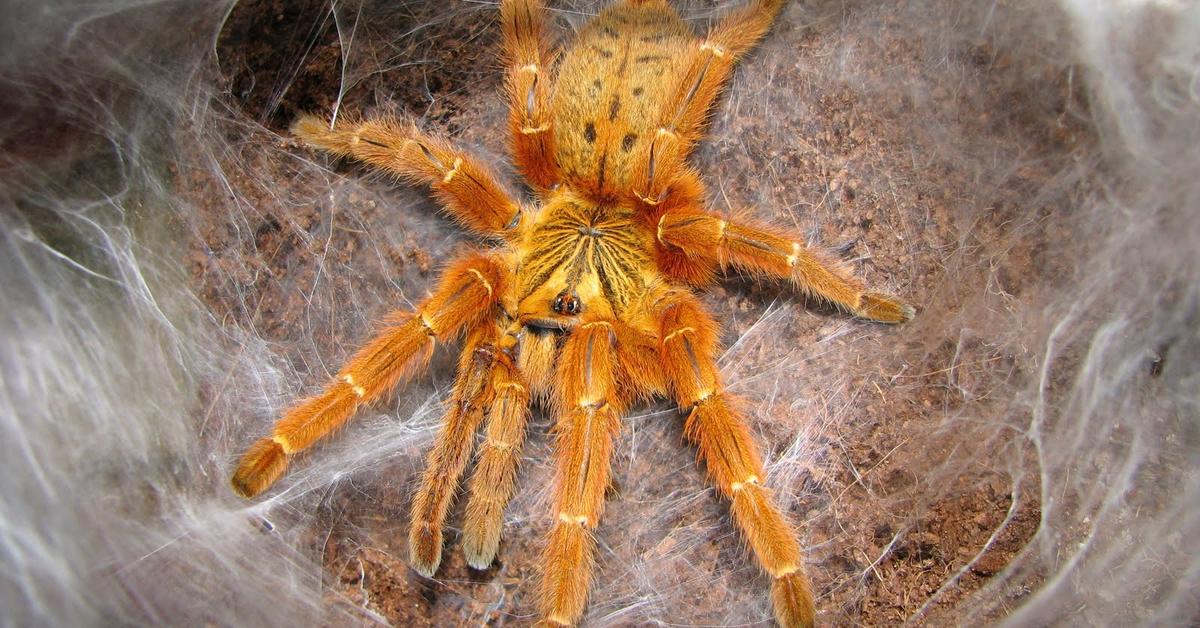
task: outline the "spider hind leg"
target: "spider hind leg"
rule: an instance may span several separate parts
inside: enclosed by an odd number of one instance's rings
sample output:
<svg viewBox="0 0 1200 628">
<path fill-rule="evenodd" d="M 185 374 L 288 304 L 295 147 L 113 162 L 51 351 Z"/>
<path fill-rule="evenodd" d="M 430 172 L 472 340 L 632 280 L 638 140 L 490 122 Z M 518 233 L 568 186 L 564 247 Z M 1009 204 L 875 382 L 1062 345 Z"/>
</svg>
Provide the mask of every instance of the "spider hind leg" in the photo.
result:
<svg viewBox="0 0 1200 628">
<path fill-rule="evenodd" d="M 555 131 L 551 106 L 552 78 L 551 69 L 553 56 L 546 29 L 545 8 L 540 0 L 505 0 L 501 5 L 501 20 L 503 28 L 503 55 L 507 66 L 506 89 L 509 99 L 509 124 L 514 160 L 524 176 L 534 187 L 543 192 L 555 187 L 562 178 L 555 156 Z"/>
<path fill-rule="evenodd" d="M 812 627 L 814 620 L 814 604 L 799 545 L 790 524 L 776 506 L 762 483 L 765 471 L 745 421 L 735 409 L 734 401 L 723 390 L 715 364 L 716 325 L 691 295 L 681 291 L 668 293 L 659 303 L 661 331 L 660 356 L 678 405 L 688 413 L 684 433 L 696 444 L 711 479 L 721 493 L 730 500 L 734 520 L 764 571 L 772 578 L 772 596 L 777 622 L 786 628 Z"/>
</svg>

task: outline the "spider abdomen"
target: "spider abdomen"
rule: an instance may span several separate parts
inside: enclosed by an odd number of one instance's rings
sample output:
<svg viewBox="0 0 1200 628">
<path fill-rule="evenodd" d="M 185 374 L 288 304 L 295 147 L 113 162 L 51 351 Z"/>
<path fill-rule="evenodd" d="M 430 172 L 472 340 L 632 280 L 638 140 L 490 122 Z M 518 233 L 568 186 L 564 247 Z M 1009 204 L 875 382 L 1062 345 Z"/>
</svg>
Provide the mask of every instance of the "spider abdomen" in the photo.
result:
<svg viewBox="0 0 1200 628">
<path fill-rule="evenodd" d="M 553 105 L 557 128 L 556 159 L 567 182 L 581 192 L 598 199 L 619 197 L 629 189 L 634 160 L 640 146 L 651 139 L 669 95 L 668 90 L 683 69 L 693 34 L 669 6 L 657 3 L 640 4 L 622 3 L 606 10 L 586 25 L 562 60 Z"/>
</svg>

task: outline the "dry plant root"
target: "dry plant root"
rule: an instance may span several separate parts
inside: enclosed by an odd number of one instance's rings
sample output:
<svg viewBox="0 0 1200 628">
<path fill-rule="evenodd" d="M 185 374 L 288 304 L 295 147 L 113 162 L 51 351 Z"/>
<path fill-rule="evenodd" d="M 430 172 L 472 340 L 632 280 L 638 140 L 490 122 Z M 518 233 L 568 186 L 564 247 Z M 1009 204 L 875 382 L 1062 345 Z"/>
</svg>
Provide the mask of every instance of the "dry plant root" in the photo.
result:
<svg viewBox="0 0 1200 628">
<path fill-rule="evenodd" d="M 622 412 L 637 400 L 670 393 L 686 417 L 685 434 L 696 446 L 713 484 L 730 502 L 733 521 L 771 582 L 776 621 L 787 628 L 813 626 L 816 609 L 795 530 L 773 501 L 746 418 L 724 390 L 717 369 L 717 326 L 692 292 L 712 284 L 723 267 L 790 282 L 796 289 L 865 319 L 887 323 L 908 322 L 915 309 L 897 297 L 870 290 L 846 268 L 786 232 L 726 220 L 705 211 L 702 177 L 687 160 L 736 64 L 766 34 L 785 1 L 753 0 L 718 23 L 705 37 L 697 37 L 663 0 L 624 0 L 583 25 L 570 48 L 553 51 L 542 1 L 504 0 L 500 8 L 510 144 L 515 164 L 537 196 L 530 206 L 522 207 L 478 160 L 406 123 L 388 119 L 327 121 L 311 114 L 296 120 L 292 133 L 311 146 L 372 165 L 411 183 L 429 186 L 448 214 L 466 229 L 495 243 L 492 253 L 470 255 L 451 265 L 431 297 L 410 314 L 400 315 L 352 358 L 322 393 L 290 408 L 271 433 L 250 448 L 232 477 L 233 488 L 245 497 L 262 493 L 285 471 L 289 458 L 346 422 L 361 405 L 376 399 L 426 362 L 435 342 L 466 336 L 444 422 L 413 500 L 409 541 L 411 565 L 425 576 L 435 575 L 442 558 L 443 530 L 481 429 L 485 432 L 468 485 L 462 536 L 467 564 L 486 569 L 501 550 L 504 510 L 514 492 L 531 402 L 547 404 L 555 417 L 556 474 L 550 528 L 544 551 L 538 603 L 541 626 L 571 626 L 583 619 L 597 551 L 596 541 Z"/>
</svg>

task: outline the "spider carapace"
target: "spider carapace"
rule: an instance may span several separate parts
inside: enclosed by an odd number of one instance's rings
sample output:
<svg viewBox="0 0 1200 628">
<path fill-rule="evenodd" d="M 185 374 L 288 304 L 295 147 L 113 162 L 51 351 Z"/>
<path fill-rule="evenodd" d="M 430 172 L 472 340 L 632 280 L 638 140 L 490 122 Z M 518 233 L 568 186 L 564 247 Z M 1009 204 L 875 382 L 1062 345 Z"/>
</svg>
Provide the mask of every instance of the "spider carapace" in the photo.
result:
<svg viewBox="0 0 1200 628">
<path fill-rule="evenodd" d="M 661 0 L 625 0 L 605 10 L 584 26 L 566 52 L 556 55 L 548 37 L 544 7 L 537 0 L 503 0 L 501 6 L 511 149 L 515 164 L 533 190 L 534 201 L 519 203 L 478 160 L 410 124 L 391 119 L 337 120 L 302 115 L 291 129 L 306 144 L 371 164 L 413 183 L 428 185 L 452 219 L 492 245 L 452 260 L 431 295 L 412 312 L 397 312 L 318 394 L 293 405 L 267 436 L 251 446 L 234 473 L 231 483 L 242 496 L 258 495 L 281 477 L 291 457 L 309 447 L 425 363 L 436 342 L 463 338 L 464 345 L 443 426 L 413 499 L 409 540 L 411 566 L 431 576 L 441 562 L 443 526 L 465 470 L 474 455 L 462 530 L 463 551 L 473 568 L 488 567 L 499 549 L 503 512 L 513 492 L 531 401 L 540 401 L 555 418 L 556 462 L 554 505 L 543 561 L 538 609 L 545 625 L 574 625 L 583 615 L 596 550 L 592 532 L 599 524 L 621 414 L 635 402 L 657 396 L 671 396 L 686 416 L 685 428 L 718 491 L 730 500 L 734 523 L 770 580 L 776 620 L 783 626 L 813 625 L 813 601 L 795 533 L 764 487 L 762 462 L 735 399 L 723 389 L 715 361 L 718 351 L 717 325 L 694 294 L 726 267 L 789 282 L 794 288 L 865 319 L 895 324 L 910 320 L 915 310 L 896 297 L 868 290 L 849 271 L 786 231 L 721 217 L 708 209 L 700 174 L 686 162 L 735 63 L 765 34 L 786 0 L 754 0 L 724 17 L 701 39 Z"/>
</svg>

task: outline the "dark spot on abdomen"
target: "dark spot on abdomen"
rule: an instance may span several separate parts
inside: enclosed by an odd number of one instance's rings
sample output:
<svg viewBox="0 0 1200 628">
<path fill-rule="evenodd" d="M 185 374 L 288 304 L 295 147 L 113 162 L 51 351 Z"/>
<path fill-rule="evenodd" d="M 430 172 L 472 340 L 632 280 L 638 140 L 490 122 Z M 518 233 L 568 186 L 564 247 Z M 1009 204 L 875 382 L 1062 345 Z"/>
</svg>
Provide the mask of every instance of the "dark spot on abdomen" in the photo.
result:
<svg viewBox="0 0 1200 628">
<path fill-rule="evenodd" d="M 632 148 L 637 139 L 637 134 L 630 133 L 625 135 L 622 141 L 622 150 L 625 152 L 629 152 Z"/>
<path fill-rule="evenodd" d="M 620 105 L 620 99 L 618 95 L 614 95 L 610 101 L 609 106 L 609 111 L 608 118 L 610 122 L 616 120 L 619 111 Z"/>
<path fill-rule="evenodd" d="M 589 122 L 585 125 L 584 133 L 584 137 L 586 141 L 590 144 L 595 142 L 596 138 L 596 133 L 595 128 L 593 123 Z"/>
</svg>

